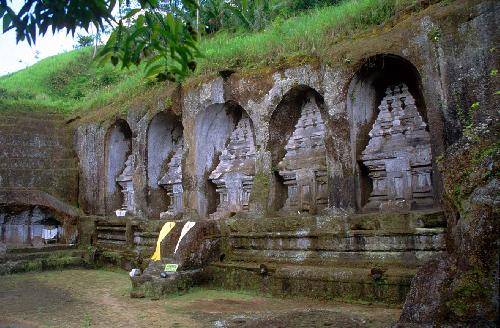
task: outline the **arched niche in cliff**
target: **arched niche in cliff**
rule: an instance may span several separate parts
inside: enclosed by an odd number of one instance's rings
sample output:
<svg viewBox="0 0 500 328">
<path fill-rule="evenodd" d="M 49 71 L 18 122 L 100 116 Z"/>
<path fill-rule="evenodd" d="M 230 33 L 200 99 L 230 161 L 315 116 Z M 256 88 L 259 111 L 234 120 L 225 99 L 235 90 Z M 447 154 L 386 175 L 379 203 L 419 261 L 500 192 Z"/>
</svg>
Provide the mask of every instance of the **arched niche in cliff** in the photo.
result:
<svg viewBox="0 0 500 328">
<path fill-rule="evenodd" d="M 351 144 L 355 181 L 357 210 L 376 210 L 410 209 L 409 205 L 398 201 L 404 198 L 423 199 L 424 207 L 432 206 L 433 200 L 429 200 L 430 192 L 425 188 L 416 187 L 418 180 L 431 180 L 431 143 L 427 125 L 427 113 L 423 95 L 420 74 L 412 63 L 398 55 L 382 54 L 368 58 L 355 74 L 349 85 L 347 97 L 347 111 L 350 118 Z M 410 190 L 413 178 L 413 197 Z M 403 182 L 405 174 L 409 182 Z"/>
<path fill-rule="evenodd" d="M 302 212 L 317 213 L 328 206 L 328 182 L 326 154 L 326 142 L 327 138 L 326 117 L 323 98 L 316 90 L 304 85 L 294 87 L 286 93 L 271 115 L 268 150 L 272 156 L 272 165 L 274 180 L 271 186 L 270 206 L 272 210 L 282 210 L 286 212 Z"/>
<path fill-rule="evenodd" d="M 126 166 L 126 162 L 131 154 L 132 138 L 132 132 L 126 120 L 118 119 L 109 129 L 106 136 L 106 150 L 105 167 L 106 173 L 105 184 L 105 190 L 106 214 L 113 214 L 115 210 L 119 209 L 122 207 L 124 200 L 122 189 L 117 182 L 117 178 L 122 174 Z"/>
<path fill-rule="evenodd" d="M 76 243 L 78 235 L 76 220 L 72 217 L 70 217 L 50 208 L 44 206 L 18 204 L 14 205 L 4 205 L 0 206 L 0 243 L 4 244 L 41 246 L 48 243 L 67 244 L 72 244 Z"/>
<path fill-rule="evenodd" d="M 220 155 L 228 144 L 232 133 L 240 119 L 245 115 L 248 116 L 238 104 L 231 102 L 223 104 L 216 104 L 208 106 L 205 110 L 198 114 L 195 120 L 195 132 L 194 130 L 196 152 L 195 159 L 195 167 L 197 202 L 196 207 L 199 215 L 205 217 L 215 212 L 220 204 L 219 197 L 216 190 L 216 185 L 210 177 L 220 163 Z"/>
<path fill-rule="evenodd" d="M 171 113 L 161 112 L 154 116 L 149 125 L 147 133 L 147 173 L 148 195 L 148 205 L 150 217 L 159 217 L 161 212 L 167 211 L 172 202 L 171 197 L 167 191 L 169 186 L 168 177 L 163 179 L 170 171 L 172 164 L 172 159 L 178 148 L 182 148 L 183 140 L 183 127 L 180 118 Z M 181 176 L 175 178 L 181 178 Z"/>
</svg>

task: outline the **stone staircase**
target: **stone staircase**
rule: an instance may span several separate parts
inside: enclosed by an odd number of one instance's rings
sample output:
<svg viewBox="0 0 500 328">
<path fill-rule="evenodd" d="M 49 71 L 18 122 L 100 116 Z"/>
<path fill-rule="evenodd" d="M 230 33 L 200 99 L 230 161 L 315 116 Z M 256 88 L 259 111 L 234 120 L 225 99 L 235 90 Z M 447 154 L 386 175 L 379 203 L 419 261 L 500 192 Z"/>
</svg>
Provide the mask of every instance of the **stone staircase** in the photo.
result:
<svg viewBox="0 0 500 328">
<path fill-rule="evenodd" d="M 154 253 L 159 234 L 159 232 L 155 231 L 133 231 L 133 240 L 135 247 L 136 252 L 140 254 L 143 257 L 148 258 Z"/>
<path fill-rule="evenodd" d="M 22 272 L 59 269 L 84 266 L 86 263 L 84 256 L 86 252 L 73 246 L 58 244 L 46 245 L 41 247 L 25 246 L 11 246 L 9 245 L 5 247 L 4 253 L 0 254 L 0 275 L 10 274 Z"/>
<path fill-rule="evenodd" d="M 213 264 L 206 270 L 213 286 L 232 289 L 250 289 L 277 295 L 288 295 L 330 299 L 338 298 L 364 301 L 402 304 L 409 289 L 412 277 L 423 263 L 435 255 L 445 250 L 445 219 L 441 211 L 425 211 L 407 214 L 368 214 L 339 217 L 287 217 L 267 219 L 250 219 L 246 218 L 228 219 L 223 224 L 224 253 L 220 257 L 220 261 Z"/>
<path fill-rule="evenodd" d="M 86 229 L 86 235 L 90 234 L 93 236 L 88 239 L 89 243 L 93 240 L 92 244 L 98 248 L 98 262 L 102 264 L 118 266 L 128 270 L 139 267 L 143 261 L 147 261 L 154 252 L 160 229 L 162 225 L 162 221 L 152 221 L 136 220 L 132 217 L 127 217 L 123 218 L 103 217 L 84 217 L 84 221 L 92 222 Z"/>
<path fill-rule="evenodd" d="M 77 160 L 72 147 L 72 133 L 66 126 L 64 116 L 58 114 L 14 112 L 9 112 L 0 114 L 0 190 L 37 190 L 44 191 L 69 203 L 76 203 L 78 194 L 78 171 Z"/>
<path fill-rule="evenodd" d="M 103 247 L 112 249 L 116 248 L 120 249 L 127 246 L 129 240 L 128 236 L 130 233 L 127 228 L 126 222 L 122 221 L 106 221 L 102 220 L 96 222 L 96 229 L 97 245 Z"/>
</svg>

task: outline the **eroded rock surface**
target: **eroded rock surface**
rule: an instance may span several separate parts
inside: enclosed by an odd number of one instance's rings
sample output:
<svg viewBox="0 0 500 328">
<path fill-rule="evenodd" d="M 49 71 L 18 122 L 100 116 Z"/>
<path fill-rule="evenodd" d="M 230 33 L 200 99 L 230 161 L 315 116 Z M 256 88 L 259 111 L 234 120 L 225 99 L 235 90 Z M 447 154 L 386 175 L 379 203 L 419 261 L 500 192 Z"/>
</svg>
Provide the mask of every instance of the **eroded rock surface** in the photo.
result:
<svg viewBox="0 0 500 328">
<path fill-rule="evenodd" d="M 324 208 L 328 205 L 328 199 L 325 146 L 325 125 L 316 101 L 311 95 L 302 108 L 301 115 L 296 125 L 293 133 L 285 147 L 286 153 L 282 161 L 278 164 L 279 174 L 283 177 L 288 193 L 284 208 L 285 211 L 305 211 L 314 213 Z"/>
</svg>

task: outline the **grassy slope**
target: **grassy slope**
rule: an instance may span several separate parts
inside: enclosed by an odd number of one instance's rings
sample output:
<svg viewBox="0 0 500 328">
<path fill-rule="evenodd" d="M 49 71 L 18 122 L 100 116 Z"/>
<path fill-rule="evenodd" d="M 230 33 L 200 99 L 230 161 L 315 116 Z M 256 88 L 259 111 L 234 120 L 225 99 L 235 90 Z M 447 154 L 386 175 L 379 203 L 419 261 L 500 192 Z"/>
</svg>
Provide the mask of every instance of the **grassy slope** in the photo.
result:
<svg viewBox="0 0 500 328">
<path fill-rule="evenodd" d="M 222 32 L 202 41 L 200 45 L 205 57 L 200 59 L 194 76 L 209 75 L 226 68 L 243 69 L 252 69 L 269 66 L 288 65 L 288 62 L 306 61 L 312 57 L 328 62 L 329 51 L 340 39 L 387 21 L 399 11 L 415 3 L 415 0 L 347 0 L 338 5 L 311 11 L 299 16 L 283 21 L 277 21 L 266 30 L 258 33 L 230 34 Z M 30 110 L 49 110 L 67 113 L 73 113 L 104 106 L 119 99 L 130 98 L 150 88 L 142 78 L 142 68 L 121 71 L 109 65 L 98 67 L 90 61 L 90 49 L 82 49 L 49 58 L 19 72 L 0 78 L 0 109 L 25 107 Z"/>
<path fill-rule="evenodd" d="M 92 62 L 91 49 L 80 49 L 44 59 L 32 66 L 15 73 L 0 78 L 0 108 L 23 107 L 32 110 L 49 110 L 66 113 L 70 113 L 80 109 L 103 106 L 111 99 L 127 92 L 137 86 L 142 77 L 140 69 L 126 70 L 120 70 L 109 65 L 99 66 Z"/>
</svg>

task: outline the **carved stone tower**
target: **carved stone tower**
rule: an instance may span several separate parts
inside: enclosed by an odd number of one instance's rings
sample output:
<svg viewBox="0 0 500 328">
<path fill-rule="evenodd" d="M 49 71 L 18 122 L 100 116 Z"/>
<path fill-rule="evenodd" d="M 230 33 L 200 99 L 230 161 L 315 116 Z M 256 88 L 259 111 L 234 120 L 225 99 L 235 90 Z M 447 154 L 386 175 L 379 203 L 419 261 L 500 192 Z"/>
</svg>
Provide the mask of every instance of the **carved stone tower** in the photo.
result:
<svg viewBox="0 0 500 328">
<path fill-rule="evenodd" d="M 325 131 L 325 125 L 315 100 L 314 96 L 310 96 L 302 108 L 301 115 L 296 125 L 293 133 L 285 147 L 286 153 L 283 159 L 278 165 L 279 173 L 283 178 L 288 191 L 288 195 L 284 207 L 284 211 L 306 211 L 314 214 L 328 206 L 327 174 L 326 163 L 326 151 L 324 139 Z"/>
<path fill-rule="evenodd" d="M 386 93 L 379 107 L 380 111 L 372 129 L 369 134 L 370 140 L 362 155 L 363 164 L 369 168 L 369 175 L 373 182 L 373 190 L 364 209 L 371 210 L 389 210 L 393 209 L 406 210 L 433 206 L 433 190 L 431 178 L 432 170 L 430 136 L 426 129 L 426 125 L 418 111 L 415 102 L 406 85 L 402 84 L 387 88 Z"/>
<path fill-rule="evenodd" d="M 170 199 L 170 203 L 167 211 L 160 214 L 160 217 L 170 216 L 174 216 L 183 212 L 183 197 L 182 174 L 183 139 L 181 137 L 175 148 L 175 152 L 167 166 L 167 173 L 158 181 L 158 185 L 165 188 Z"/>
<path fill-rule="evenodd" d="M 125 163 L 125 167 L 122 173 L 116 178 L 116 182 L 118 183 L 122 190 L 123 196 L 123 200 L 122 207 L 116 211 L 116 216 L 124 216 L 128 213 L 133 214 L 135 213 L 135 205 L 134 196 L 133 181 L 132 181 L 134 169 L 134 159 L 132 154 L 128 156 L 128 157 Z"/>
<path fill-rule="evenodd" d="M 219 204 L 217 208 L 217 213 L 228 212 L 238 212 L 248 210 L 250 195 L 252 189 L 255 172 L 255 161 L 256 155 L 254 137 L 250 119 L 245 113 L 233 131 L 228 144 L 222 152 L 219 163 L 215 170 L 210 174 L 209 178 L 216 186 L 216 191 L 219 196 Z"/>
</svg>

